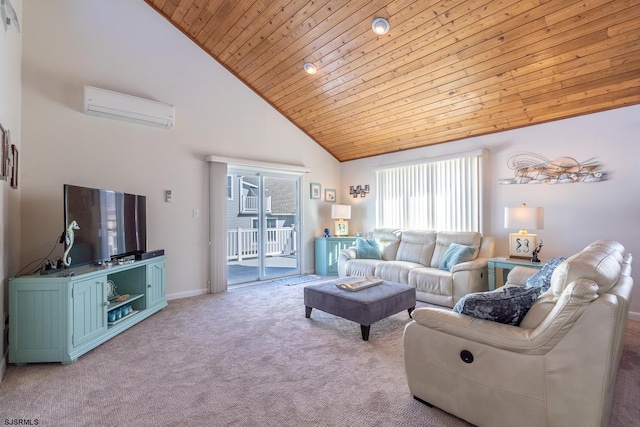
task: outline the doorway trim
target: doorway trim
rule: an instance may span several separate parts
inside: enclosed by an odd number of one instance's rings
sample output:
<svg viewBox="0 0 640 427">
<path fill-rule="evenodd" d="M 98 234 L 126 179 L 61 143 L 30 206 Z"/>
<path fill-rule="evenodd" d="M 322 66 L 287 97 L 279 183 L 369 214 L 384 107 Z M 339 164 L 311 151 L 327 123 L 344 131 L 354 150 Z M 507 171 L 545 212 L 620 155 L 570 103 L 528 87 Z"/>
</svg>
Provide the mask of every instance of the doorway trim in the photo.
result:
<svg viewBox="0 0 640 427">
<path fill-rule="evenodd" d="M 229 165 L 264 172 L 272 172 L 280 174 L 301 176 L 311 171 L 311 169 L 303 166 L 286 164 L 274 163 L 212 155 L 207 155 L 204 160 L 209 164 L 209 249 L 208 282 L 209 294 L 227 291 L 227 273 L 226 244 L 227 222 L 226 210 L 227 198 L 227 174 Z M 300 201 L 298 226 L 301 231 L 303 228 L 303 210 L 302 184 L 298 196 Z M 304 256 L 302 245 L 300 245 L 299 266 L 302 272 L 301 264 Z M 215 212 L 225 212 L 225 215 L 214 215 Z"/>
</svg>

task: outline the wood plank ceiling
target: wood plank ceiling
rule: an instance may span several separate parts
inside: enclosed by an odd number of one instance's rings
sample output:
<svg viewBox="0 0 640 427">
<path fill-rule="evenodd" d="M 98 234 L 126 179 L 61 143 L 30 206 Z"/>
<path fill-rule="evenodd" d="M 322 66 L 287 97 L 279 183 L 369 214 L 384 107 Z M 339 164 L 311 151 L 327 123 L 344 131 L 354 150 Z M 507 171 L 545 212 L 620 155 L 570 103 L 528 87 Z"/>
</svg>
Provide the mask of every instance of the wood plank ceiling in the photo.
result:
<svg viewBox="0 0 640 427">
<path fill-rule="evenodd" d="M 429 145 L 640 103 L 640 0 L 207 0 L 144 0 L 341 162 Z M 384 17 L 392 24 L 389 33 L 379 36 L 370 29 L 375 17 Z M 318 70 L 313 76 L 302 71 L 304 62 L 314 63 Z"/>
</svg>

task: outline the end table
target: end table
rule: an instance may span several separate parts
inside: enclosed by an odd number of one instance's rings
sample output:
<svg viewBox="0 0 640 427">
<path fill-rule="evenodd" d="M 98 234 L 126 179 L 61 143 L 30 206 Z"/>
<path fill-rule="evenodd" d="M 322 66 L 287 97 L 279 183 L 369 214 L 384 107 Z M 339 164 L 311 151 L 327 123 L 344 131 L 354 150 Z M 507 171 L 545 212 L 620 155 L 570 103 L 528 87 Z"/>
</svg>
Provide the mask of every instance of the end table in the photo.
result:
<svg viewBox="0 0 640 427">
<path fill-rule="evenodd" d="M 488 258 L 488 274 L 489 290 L 491 291 L 496 289 L 496 268 L 501 268 L 503 271 L 503 283 L 506 283 L 506 279 L 508 274 L 508 271 L 518 266 L 522 266 L 531 268 L 540 269 L 545 265 L 548 260 L 542 259 L 538 262 L 532 262 L 527 259 L 523 259 L 504 257 Z"/>
<path fill-rule="evenodd" d="M 356 245 L 357 237 L 352 237 L 346 236 L 344 237 L 317 237 L 315 240 L 315 274 L 323 276 L 338 275 L 338 260 L 341 250 Z"/>
</svg>

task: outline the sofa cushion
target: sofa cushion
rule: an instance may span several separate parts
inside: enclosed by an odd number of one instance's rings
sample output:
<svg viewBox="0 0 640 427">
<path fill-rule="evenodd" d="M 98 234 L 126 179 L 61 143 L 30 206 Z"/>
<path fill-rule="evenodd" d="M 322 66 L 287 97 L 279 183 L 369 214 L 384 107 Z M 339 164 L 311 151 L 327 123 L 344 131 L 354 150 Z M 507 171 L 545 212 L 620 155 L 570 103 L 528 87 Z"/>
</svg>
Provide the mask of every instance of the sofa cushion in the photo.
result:
<svg viewBox="0 0 640 427">
<path fill-rule="evenodd" d="M 437 233 L 437 231 L 409 230 L 403 232 L 396 256 L 396 261 L 406 261 L 420 264 L 423 266 L 428 266 L 432 257 L 434 251 Z"/>
<path fill-rule="evenodd" d="M 541 322 L 549 315 L 556 305 L 558 299 L 550 292 L 546 292 L 538 297 L 521 322 L 519 326 L 526 329 L 533 329 L 540 325 Z"/>
<path fill-rule="evenodd" d="M 566 286 L 575 281 L 582 278 L 596 282 L 599 288 L 599 295 L 606 293 L 614 286 L 620 275 L 622 267 L 621 255 L 618 251 L 606 246 L 597 246 L 589 246 L 582 251 L 570 257 L 561 263 L 554 271 L 551 278 L 551 284 L 550 288 L 556 297 L 560 296 Z"/>
<path fill-rule="evenodd" d="M 623 245 L 616 241 L 610 240 L 601 239 L 594 242 L 589 245 L 584 249 L 597 248 L 604 252 L 609 253 L 616 253 L 620 255 L 618 259 L 622 262 L 625 253 L 625 249 Z"/>
<path fill-rule="evenodd" d="M 375 239 L 378 244 L 381 251 L 383 261 L 384 260 L 395 260 L 402 233 L 399 229 L 387 228 L 380 228 L 374 230 L 371 234 L 370 238 Z"/>
<path fill-rule="evenodd" d="M 550 260 L 537 272 L 532 276 L 527 279 L 525 287 L 529 288 L 534 287 L 541 287 L 541 293 L 546 292 L 550 286 L 552 274 L 556 267 L 566 259 L 563 257 L 555 257 Z"/>
<path fill-rule="evenodd" d="M 376 268 L 377 264 L 384 263 L 384 261 L 377 259 L 351 259 L 346 263 L 345 270 L 345 276 L 358 276 L 362 277 L 371 276 L 375 276 Z"/>
<path fill-rule="evenodd" d="M 428 294 L 433 297 L 428 302 L 449 307 L 453 307 L 453 276 L 450 272 L 431 267 L 413 268 L 409 273 L 409 283 L 416 288 L 417 294 Z"/>
<path fill-rule="evenodd" d="M 494 291 L 482 292 L 469 294 L 460 299 L 453 308 L 453 311 L 459 313 L 482 319 L 518 326 L 540 294 L 541 289 L 539 287 L 525 288 L 517 286 L 504 286 Z"/>
<path fill-rule="evenodd" d="M 429 267 L 438 268 L 441 260 L 447 250 L 452 243 L 460 244 L 466 246 L 470 246 L 476 249 L 479 249 L 482 237 L 480 233 L 476 232 L 438 232 L 436 241 L 436 245 Z M 479 252 L 480 251 L 476 250 L 473 255 L 472 260 L 476 259 Z"/>
<path fill-rule="evenodd" d="M 381 259 L 381 252 L 378 243 L 375 239 L 366 239 L 358 238 L 356 245 L 356 258 L 365 259 Z"/>
<path fill-rule="evenodd" d="M 408 261 L 388 261 L 386 262 L 381 262 L 376 265 L 375 276 L 382 278 L 384 280 L 405 284 L 409 284 L 408 278 L 409 276 L 409 272 L 413 269 L 423 267 L 421 264 Z"/>
<path fill-rule="evenodd" d="M 446 270 L 450 272 L 452 267 L 462 262 L 465 262 L 471 260 L 476 250 L 473 247 L 452 243 L 447 250 L 443 256 L 441 260 L 438 268 L 441 270 Z"/>
</svg>

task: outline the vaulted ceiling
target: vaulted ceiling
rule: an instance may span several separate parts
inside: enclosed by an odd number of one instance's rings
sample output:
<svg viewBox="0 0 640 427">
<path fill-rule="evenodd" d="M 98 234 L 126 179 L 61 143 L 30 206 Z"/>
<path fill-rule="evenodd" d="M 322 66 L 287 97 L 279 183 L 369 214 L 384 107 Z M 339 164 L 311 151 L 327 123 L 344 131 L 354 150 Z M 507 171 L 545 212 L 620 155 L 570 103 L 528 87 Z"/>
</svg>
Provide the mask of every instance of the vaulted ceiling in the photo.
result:
<svg viewBox="0 0 640 427">
<path fill-rule="evenodd" d="M 238 0 L 144 0 L 170 22 L 336 158 L 344 161 L 430 145 L 640 103 L 640 0 Z M 375 17 L 387 18 L 392 29 L 380 37 L 370 27 Z M 302 68 L 306 61 L 317 66 L 317 74 L 309 75 Z"/>
</svg>

